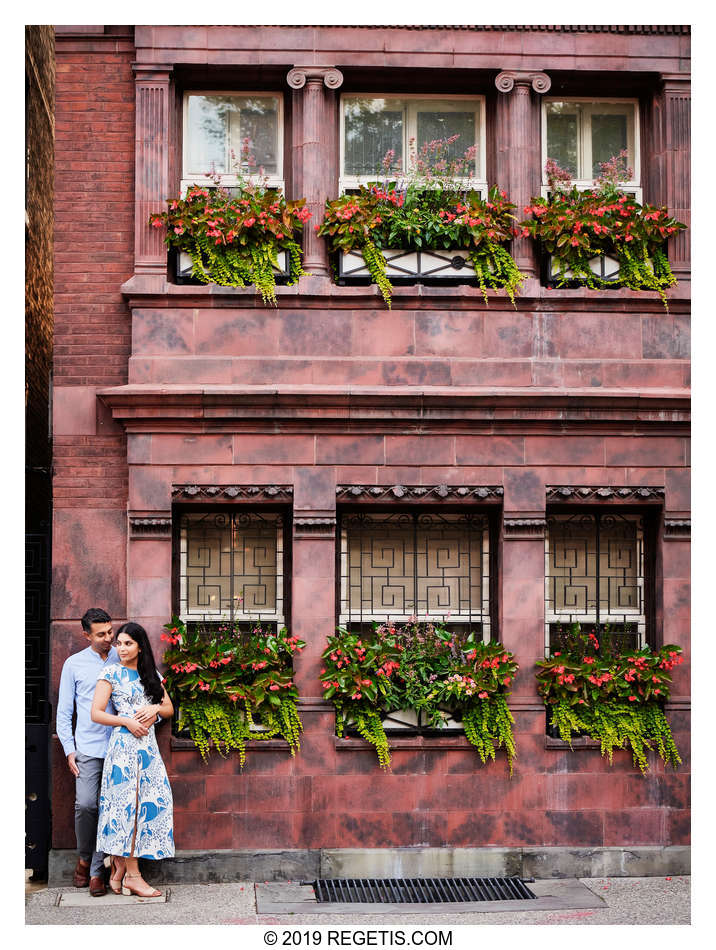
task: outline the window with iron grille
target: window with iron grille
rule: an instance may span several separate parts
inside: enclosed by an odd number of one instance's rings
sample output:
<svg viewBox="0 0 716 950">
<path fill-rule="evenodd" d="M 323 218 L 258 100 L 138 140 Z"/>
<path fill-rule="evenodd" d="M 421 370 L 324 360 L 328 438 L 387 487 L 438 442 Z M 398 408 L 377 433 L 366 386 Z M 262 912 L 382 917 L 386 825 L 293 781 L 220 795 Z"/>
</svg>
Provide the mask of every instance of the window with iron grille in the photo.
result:
<svg viewBox="0 0 716 950">
<path fill-rule="evenodd" d="M 651 530 L 643 515 L 623 514 L 608 511 L 548 515 L 545 539 L 545 644 L 547 653 L 556 648 L 561 634 L 576 622 L 602 633 L 608 627 L 614 647 L 625 649 L 642 648 L 650 638 L 653 572 L 651 561 Z"/>
<path fill-rule="evenodd" d="M 373 622 L 403 623 L 415 616 L 421 621 L 444 621 L 452 629 L 478 633 L 488 642 L 495 629 L 491 613 L 493 570 L 491 562 L 490 524 L 487 514 L 465 513 L 421 513 L 405 512 L 387 513 L 346 512 L 340 517 L 339 576 L 340 581 L 339 624 L 353 630 L 370 630 Z"/>
<path fill-rule="evenodd" d="M 284 589 L 285 559 L 283 514 L 273 512 L 219 511 L 183 512 L 179 519 L 178 558 L 178 593 L 179 615 L 186 622 L 200 623 L 258 621 L 281 627 L 286 622 Z"/>
</svg>

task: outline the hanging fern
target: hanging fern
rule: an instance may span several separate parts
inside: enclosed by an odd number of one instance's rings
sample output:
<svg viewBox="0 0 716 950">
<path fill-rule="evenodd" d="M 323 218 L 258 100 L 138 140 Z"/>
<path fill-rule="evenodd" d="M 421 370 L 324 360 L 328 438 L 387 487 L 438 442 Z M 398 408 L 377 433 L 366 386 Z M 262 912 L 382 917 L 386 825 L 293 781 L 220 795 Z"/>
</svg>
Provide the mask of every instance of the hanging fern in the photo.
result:
<svg viewBox="0 0 716 950">
<path fill-rule="evenodd" d="M 507 755 L 510 774 L 514 773 L 512 763 L 516 753 L 516 749 L 512 727 L 514 719 L 507 705 L 506 697 L 502 694 L 494 694 L 491 698 L 479 700 L 462 710 L 463 724 L 466 738 L 477 750 L 483 765 L 489 758 L 494 761 L 496 748 L 504 747 Z"/>
<path fill-rule="evenodd" d="M 578 708 L 563 700 L 549 707 L 552 721 L 562 740 L 571 743 L 572 736 L 576 734 L 587 735 L 600 743 L 601 754 L 612 762 L 614 749 L 629 749 L 635 766 L 644 774 L 648 769 L 647 753 L 654 750 L 666 764 L 676 768 L 681 761 L 667 721 L 661 706 L 653 701 L 638 705 L 615 701 L 598 703 L 591 707 L 586 705 Z"/>
<path fill-rule="evenodd" d="M 388 308 L 391 309 L 392 290 L 392 286 L 386 275 L 386 264 L 385 259 L 381 253 L 372 242 L 368 241 L 361 247 L 361 252 L 367 267 L 371 275 L 373 281 L 378 287 Z"/>
</svg>

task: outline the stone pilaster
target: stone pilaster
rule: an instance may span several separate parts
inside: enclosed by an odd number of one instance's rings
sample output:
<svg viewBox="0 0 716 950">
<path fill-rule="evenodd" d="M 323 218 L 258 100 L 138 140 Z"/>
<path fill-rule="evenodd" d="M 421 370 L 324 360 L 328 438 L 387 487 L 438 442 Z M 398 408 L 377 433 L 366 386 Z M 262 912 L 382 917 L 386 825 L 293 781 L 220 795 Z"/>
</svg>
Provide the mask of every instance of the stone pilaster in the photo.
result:
<svg viewBox="0 0 716 950">
<path fill-rule="evenodd" d="M 293 128 L 293 185 L 295 197 L 303 196 L 312 215 L 304 231 L 304 269 L 312 275 L 329 276 L 329 269 L 326 242 L 316 234 L 316 225 L 321 224 L 326 199 L 337 196 L 337 147 L 338 103 L 336 90 L 342 85 L 343 77 L 340 71 L 330 66 L 312 66 L 295 66 L 287 75 L 287 82 L 294 91 Z"/>
<path fill-rule="evenodd" d="M 550 90 L 551 80 L 544 72 L 511 70 L 500 72 L 495 81 L 498 91 L 496 132 L 497 138 L 497 167 L 499 171 L 498 183 L 517 206 L 515 214 L 519 218 L 523 217 L 523 209 L 531 197 L 539 194 L 541 175 L 540 96 Z M 532 239 L 517 237 L 513 242 L 513 256 L 518 267 L 528 277 L 538 276 L 538 264 Z"/>
<path fill-rule="evenodd" d="M 166 247 L 163 240 L 164 229 L 151 228 L 148 222 L 150 213 L 165 211 L 170 181 L 171 107 L 170 99 L 172 66 L 163 65 L 135 65 L 136 114 L 135 153 L 135 274 L 165 275 L 167 264 Z"/>
<path fill-rule="evenodd" d="M 690 143 L 691 89 L 689 76 L 662 74 L 661 87 L 652 104 L 652 149 L 648 159 L 654 169 L 653 188 L 646 197 L 649 202 L 660 206 L 665 205 L 675 218 L 690 227 Z M 688 278 L 691 269 L 690 252 L 690 230 L 688 229 L 670 238 L 667 245 L 669 260 L 676 279 Z"/>
</svg>

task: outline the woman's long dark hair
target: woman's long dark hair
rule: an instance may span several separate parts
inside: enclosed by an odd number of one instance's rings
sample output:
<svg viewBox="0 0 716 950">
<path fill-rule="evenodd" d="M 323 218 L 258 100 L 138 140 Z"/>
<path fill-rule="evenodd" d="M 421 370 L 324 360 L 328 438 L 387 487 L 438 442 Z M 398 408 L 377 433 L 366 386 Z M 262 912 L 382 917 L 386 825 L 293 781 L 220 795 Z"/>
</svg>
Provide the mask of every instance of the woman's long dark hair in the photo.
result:
<svg viewBox="0 0 716 950">
<path fill-rule="evenodd" d="M 118 629 L 117 635 L 124 633 L 138 644 L 139 650 L 137 661 L 137 671 L 146 695 L 155 703 L 161 703 L 164 690 L 157 670 L 150 643 L 146 632 L 142 626 L 133 622 L 127 622 Z"/>
</svg>

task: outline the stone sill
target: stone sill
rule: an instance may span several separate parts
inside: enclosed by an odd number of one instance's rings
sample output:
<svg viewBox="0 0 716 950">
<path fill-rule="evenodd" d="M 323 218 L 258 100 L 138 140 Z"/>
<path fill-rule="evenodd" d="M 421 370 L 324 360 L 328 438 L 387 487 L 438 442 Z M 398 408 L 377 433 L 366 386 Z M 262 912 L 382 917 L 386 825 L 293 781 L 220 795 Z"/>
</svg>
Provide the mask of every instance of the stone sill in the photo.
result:
<svg viewBox="0 0 716 950">
<path fill-rule="evenodd" d="M 387 736 L 390 751 L 405 750 L 415 751 L 428 750 L 474 750 L 474 747 L 463 734 L 440 737 L 413 736 L 405 737 Z M 336 750 L 342 752 L 375 751 L 372 744 L 360 738 L 342 738 L 335 735 L 334 740 Z"/>
<path fill-rule="evenodd" d="M 149 297 L 155 305 L 160 299 L 167 307 L 174 306 L 233 307 L 264 307 L 253 287 L 236 288 L 219 286 L 214 284 L 198 286 L 172 284 L 165 275 L 140 273 L 133 276 L 121 286 L 121 292 L 128 298 L 130 308 L 145 305 Z M 582 310 L 597 307 L 608 311 L 632 309 L 636 302 L 642 309 L 664 312 L 661 300 L 657 293 L 620 288 L 611 290 L 594 290 L 584 287 L 569 289 L 553 289 L 542 286 L 537 278 L 529 278 L 524 282 L 522 291 L 516 298 L 517 309 L 540 309 L 544 306 Z M 297 285 L 276 287 L 278 306 L 286 309 L 310 306 L 316 308 L 345 309 L 360 307 L 388 310 L 376 285 L 358 286 L 338 286 L 327 276 L 307 276 L 300 279 Z M 394 286 L 393 291 L 393 306 L 398 308 L 443 309 L 448 301 L 451 309 L 513 309 L 511 301 L 503 291 L 487 290 L 487 306 L 480 288 L 467 285 L 449 287 L 417 285 L 411 286 Z M 667 300 L 681 311 L 690 304 L 690 279 L 685 278 L 666 292 Z"/>
<path fill-rule="evenodd" d="M 254 740 L 248 739 L 246 745 L 247 749 L 252 753 L 256 751 L 282 751 L 289 752 L 289 746 L 287 742 L 281 739 L 261 740 Z M 199 754 L 199 750 L 191 739 L 170 736 L 170 748 L 174 751 L 193 751 Z"/>
<path fill-rule="evenodd" d="M 548 750 L 573 751 L 588 749 L 595 749 L 599 750 L 601 747 L 600 742 L 589 737 L 573 737 L 570 744 L 558 738 L 549 736 L 545 736 L 544 748 Z"/>
</svg>

